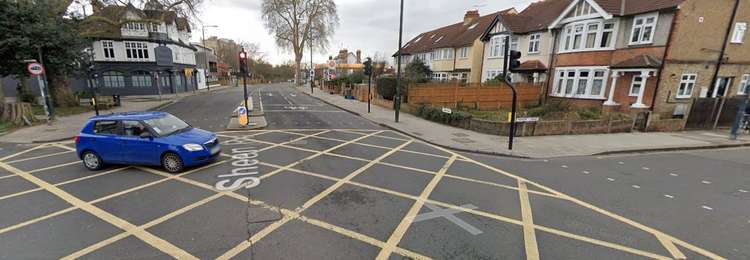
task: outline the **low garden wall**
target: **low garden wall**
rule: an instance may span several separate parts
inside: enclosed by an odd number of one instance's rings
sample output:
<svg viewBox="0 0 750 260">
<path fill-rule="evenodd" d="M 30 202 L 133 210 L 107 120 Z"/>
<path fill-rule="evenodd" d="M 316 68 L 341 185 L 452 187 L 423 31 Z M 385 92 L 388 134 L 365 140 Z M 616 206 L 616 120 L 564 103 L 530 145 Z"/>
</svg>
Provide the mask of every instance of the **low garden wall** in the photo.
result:
<svg viewBox="0 0 750 260">
<path fill-rule="evenodd" d="M 601 120 L 558 121 L 525 122 L 516 124 L 516 136 L 534 136 L 557 135 L 592 134 L 601 134 L 612 133 L 631 132 L 633 122 L 630 120 L 610 120 L 605 119 Z M 471 118 L 468 129 L 473 131 L 487 134 L 508 136 L 510 123 L 491 121 Z"/>
</svg>

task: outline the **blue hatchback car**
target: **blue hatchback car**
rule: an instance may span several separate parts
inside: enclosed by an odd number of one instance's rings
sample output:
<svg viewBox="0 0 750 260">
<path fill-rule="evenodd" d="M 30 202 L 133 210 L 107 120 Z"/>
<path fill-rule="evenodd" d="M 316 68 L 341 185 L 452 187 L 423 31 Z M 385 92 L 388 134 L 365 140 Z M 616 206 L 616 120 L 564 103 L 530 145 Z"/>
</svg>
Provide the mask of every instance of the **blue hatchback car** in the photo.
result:
<svg viewBox="0 0 750 260">
<path fill-rule="evenodd" d="M 162 112 L 137 112 L 133 113 L 119 113 L 99 116 L 91 118 L 76 138 L 76 150 L 85 167 L 91 170 L 101 170 L 105 164 L 128 164 L 162 166 L 167 172 L 174 173 L 181 172 L 184 168 L 208 163 L 214 160 L 221 152 L 220 144 L 215 133 L 192 127 L 182 120 L 168 113 Z"/>
</svg>

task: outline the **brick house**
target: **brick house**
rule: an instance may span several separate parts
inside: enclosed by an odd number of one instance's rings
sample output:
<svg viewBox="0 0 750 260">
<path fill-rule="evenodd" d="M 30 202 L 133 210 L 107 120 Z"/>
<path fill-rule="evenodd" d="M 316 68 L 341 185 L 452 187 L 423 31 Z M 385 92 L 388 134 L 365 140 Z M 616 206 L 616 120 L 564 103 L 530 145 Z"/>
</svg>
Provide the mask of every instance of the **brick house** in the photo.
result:
<svg viewBox="0 0 750 260">
<path fill-rule="evenodd" d="M 485 44 L 482 72 L 482 81 L 486 81 L 502 74 L 504 61 L 505 39 L 510 36 L 510 49 L 520 51 L 522 55 L 520 60 L 522 65 L 515 72 L 511 74 L 513 82 L 528 83 L 542 83 L 547 81 L 548 75 L 548 69 L 553 52 L 553 46 L 555 37 L 553 31 L 546 28 L 565 10 L 572 0 L 546 0 L 533 3 L 519 13 L 504 13 L 497 16 L 481 39 Z"/>
<path fill-rule="evenodd" d="M 682 0 L 665 0 L 661 1 L 641 0 L 574 0 L 567 7 L 550 25 L 549 29 L 558 31 L 554 47 L 552 79 L 549 83 L 549 96 L 553 99 L 566 99 L 579 106 L 602 107 L 607 110 L 627 112 L 640 112 L 652 107 L 659 74 L 675 14 Z"/>
<path fill-rule="evenodd" d="M 480 17 L 479 12 L 474 10 L 466 12 L 463 21 L 458 23 L 421 33 L 406 43 L 402 49 L 402 56 L 397 53 L 393 57 L 400 57 L 404 66 L 415 59 L 423 60 L 433 72 L 432 80 L 445 81 L 453 80 L 471 83 L 477 83 L 481 81 L 484 44 L 480 38 L 487 29 L 496 16 L 505 13 L 516 13 L 515 9 L 508 9 Z"/>
<path fill-rule="evenodd" d="M 750 21 L 750 2 L 745 0 L 714 0 L 710 1 L 686 0 L 680 7 L 675 18 L 675 22 L 660 79 L 660 87 L 656 95 L 656 104 L 652 116 L 652 120 L 675 118 L 685 119 L 678 128 L 684 128 L 696 98 L 711 97 L 732 97 L 749 94 L 750 80 L 750 39 L 747 35 L 747 26 Z"/>
</svg>

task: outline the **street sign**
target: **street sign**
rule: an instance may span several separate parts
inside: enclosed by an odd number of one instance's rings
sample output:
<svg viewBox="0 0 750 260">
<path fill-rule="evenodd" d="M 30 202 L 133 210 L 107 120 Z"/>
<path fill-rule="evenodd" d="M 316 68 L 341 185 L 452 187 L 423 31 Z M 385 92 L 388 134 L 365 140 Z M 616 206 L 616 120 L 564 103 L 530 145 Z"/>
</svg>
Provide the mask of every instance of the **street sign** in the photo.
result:
<svg viewBox="0 0 750 260">
<path fill-rule="evenodd" d="M 241 126 L 247 126 L 248 124 L 247 110 L 244 106 L 240 106 L 237 108 L 238 114 L 238 121 Z"/>
<path fill-rule="evenodd" d="M 329 69 L 335 69 L 337 64 L 335 60 L 332 59 L 328 61 L 328 65 Z"/>
<path fill-rule="evenodd" d="M 442 112 L 448 114 L 452 114 L 452 110 L 449 108 L 447 108 L 443 107 L 442 110 Z"/>
<path fill-rule="evenodd" d="M 537 122 L 541 119 L 538 117 L 519 117 L 521 118 L 516 118 L 516 122 Z"/>
<path fill-rule="evenodd" d="M 43 66 L 39 63 L 34 62 L 28 64 L 27 67 L 28 72 L 34 76 L 38 76 L 44 74 L 45 71 Z"/>
<path fill-rule="evenodd" d="M 170 48 L 166 46 L 159 46 L 154 49 L 155 54 L 155 58 L 157 66 L 164 66 L 166 67 L 173 66 L 173 56 L 172 52 Z"/>
<path fill-rule="evenodd" d="M 315 76 L 315 70 L 313 69 L 311 69 L 309 73 L 310 73 L 310 78 L 314 78 Z"/>
</svg>

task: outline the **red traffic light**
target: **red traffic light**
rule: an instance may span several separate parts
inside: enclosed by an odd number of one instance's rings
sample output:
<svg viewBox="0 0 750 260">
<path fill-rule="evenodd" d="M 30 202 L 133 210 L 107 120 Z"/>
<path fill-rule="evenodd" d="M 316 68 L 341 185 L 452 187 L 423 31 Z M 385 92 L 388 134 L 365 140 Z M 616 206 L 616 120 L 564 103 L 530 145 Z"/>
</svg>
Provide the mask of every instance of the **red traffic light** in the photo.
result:
<svg viewBox="0 0 750 260">
<path fill-rule="evenodd" d="M 245 60 L 247 57 L 247 56 L 246 52 L 242 51 L 240 52 L 239 53 L 239 57 L 241 60 Z"/>
</svg>

